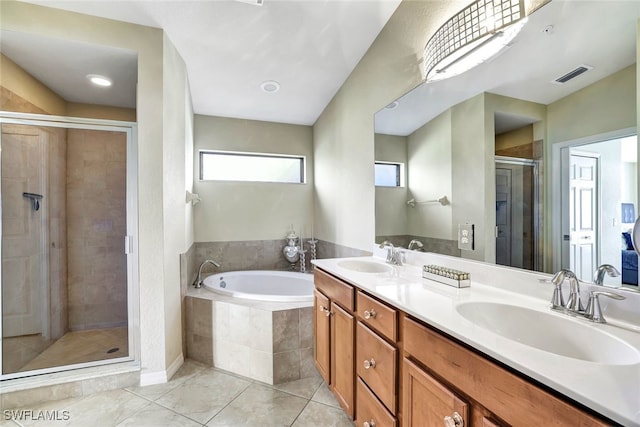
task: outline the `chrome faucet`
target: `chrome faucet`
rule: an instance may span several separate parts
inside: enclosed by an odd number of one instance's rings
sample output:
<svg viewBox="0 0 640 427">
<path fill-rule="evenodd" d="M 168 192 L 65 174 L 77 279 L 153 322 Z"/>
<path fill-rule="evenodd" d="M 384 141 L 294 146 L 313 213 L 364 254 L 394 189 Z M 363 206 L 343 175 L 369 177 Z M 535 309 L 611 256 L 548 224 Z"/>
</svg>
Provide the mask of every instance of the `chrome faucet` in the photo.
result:
<svg viewBox="0 0 640 427">
<path fill-rule="evenodd" d="M 402 262 L 403 254 L 401 251 L 394 247 L 392 243 L 386 240 L 379 245 L 380 248 L 387 248 L 387 253 L 386 262 L 393 265 L 402 266 Z"/>
<path fill-rule="evenodd" d="M 552 297 L 551 306 L 554 309 L 566 310 L 570 312 L 582 314 L 585 310 L 580 297 L 580 289 L 579 282 L 575 274 L 570 270 L 566 269 L 562 269 L 554 275 L 551 281 L 555 285 L 555 289 Z M 562 285 L 565 279 L 569 279 L 570 288 L 569 297 L 565 305 L 562 293 Z"/>
<path fill-rule="evenodd" d="M 590 296 L 584 316 L 588 319 L 596 323 L 607 323 L 603 315 L 598 296 L 606 296 L 618 300 L 623 300 L 626 298 L 619 294 L 611 292 L 599 291 L 591 291 Z"/>
<path fill-rule="evenodd" d="M 617 277 L 621 274 L 615 267 L 609 264 L 603 264 L 597 268 L 594 274 L 593 280 L 594 284 L 602 286 L 603 284 L 605 272 L 609 277 Z"/>
<path fill-rule="evenodd" d="M 407 247 L 409 250 L 413 250 L 415 245 L 418 251 L 422 251 L 424 246 L 422 242 L 416 239 L 412 239 L 414 240 L 411 240 Z"/>
<path fill-rule="evenodd" d="M 192 285 L 196 288 L 201 288 L 203 284 L 202 275 L 202 271 L 203 267 L 207 264 L 211 264 L 219 269 L 221 266 L 218 262 L 208 259 L 201 263 L 198 270 L 198 274 L 196 280 Z"/>
</svg>

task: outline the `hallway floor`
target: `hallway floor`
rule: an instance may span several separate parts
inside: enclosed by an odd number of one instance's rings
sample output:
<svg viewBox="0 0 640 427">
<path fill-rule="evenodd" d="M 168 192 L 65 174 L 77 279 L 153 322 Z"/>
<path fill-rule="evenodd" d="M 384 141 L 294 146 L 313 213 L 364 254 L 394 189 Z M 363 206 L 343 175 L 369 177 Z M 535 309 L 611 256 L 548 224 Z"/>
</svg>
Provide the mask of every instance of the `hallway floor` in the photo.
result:
<svg viewBox="0 0 640 427">
<path fill-rule="evenodd" d="M 0 427 L 31 426 L 163 426 L 255 426 L 353 426 L 352 422 L 346 415 L 320 377 L 308 378 L 278 385 L 268 385 L 187 360 L 180 369 L 168 383 L 142 387 L 133 387 L 103 392 L 83 397 L 51 402 L 11 412 L 21 419 L 6 420 L 6 412 L 0 419 Z M 57 416 L 58 421 L 33 420 L 40 412 L 45 415 Z"/>
</svg>

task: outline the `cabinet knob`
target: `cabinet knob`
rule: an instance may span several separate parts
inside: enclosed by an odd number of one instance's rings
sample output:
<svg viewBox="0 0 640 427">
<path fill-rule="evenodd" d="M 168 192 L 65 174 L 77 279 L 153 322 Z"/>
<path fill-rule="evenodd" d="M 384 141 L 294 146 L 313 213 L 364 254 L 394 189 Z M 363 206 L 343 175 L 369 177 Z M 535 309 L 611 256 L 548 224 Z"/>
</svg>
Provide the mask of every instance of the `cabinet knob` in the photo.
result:
<svg viewBox="0 0 640 427">
<path fill-rule="evenodd" d="M 319 311 L 321 312 L 325 312 L 326 316 L 328 317 L 335 313 L 333 313 L 333 312 L 326 307 L 321 305 L 320 307 L 319 305 Z"/>
<path fill-rule="evenodd" d="M 363 422 L 363 427 L 375 427 L 376 425 L 375 421 L 372 419 L 369 421 L 367 421 Z"/>
<path fill-rule="evenodd" d="M 375 318 L 377 314 L 375 310 L 373 309 L 369 309 L 371 310 L 365 310 L 364 313 L 364 318 L 366 319 Z"/>
<path fill-rule="evenodd" d="M 458 412 L 454 412 L 452 416 L 445 416 L 444 419 L 444 426 L 447 427 L 464 427 L 464 421 L 462 417 Z"/>
<path fill-rule="evenodd" d="M 365 369 L 374 368 L 375 368 L 376 364 L 375 360 L 372 358 L 369 360 L 365 360 L 363 363 Z"/>
</svg>

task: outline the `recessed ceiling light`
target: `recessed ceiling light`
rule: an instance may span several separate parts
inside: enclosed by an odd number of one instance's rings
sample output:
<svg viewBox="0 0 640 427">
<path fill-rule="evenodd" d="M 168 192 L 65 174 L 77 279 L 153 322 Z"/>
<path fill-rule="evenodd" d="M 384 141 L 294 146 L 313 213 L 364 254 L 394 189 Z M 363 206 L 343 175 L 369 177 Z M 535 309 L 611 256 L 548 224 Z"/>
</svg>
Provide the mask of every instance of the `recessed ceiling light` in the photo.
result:
<svg viewBox="0 0 640 427">
<path fill-rule="evenodd" d="M 105 76 L 96 74 L 90 74 L 85 77 L 93 84 L 93 85 L 103 87 L 110 87 L 112 84 L 112 80 L 109 78 Z"/>
<path fill-rule="evenodd" d="M 399 103 L 398 101 L 393 101 L 393 102 L 385 107 L 385 109 L 390 110 L 396 109 L 398 107 Z"/>
<path fill-rule="evenodd" d="M 267 93 L 273 93 L 278 92 L 280 88 L 280 84 L 276 81 L 273 80 L 270 80 L 262 82 L 260 86 L 262 90 L 263 91 Z"/>
</svg>

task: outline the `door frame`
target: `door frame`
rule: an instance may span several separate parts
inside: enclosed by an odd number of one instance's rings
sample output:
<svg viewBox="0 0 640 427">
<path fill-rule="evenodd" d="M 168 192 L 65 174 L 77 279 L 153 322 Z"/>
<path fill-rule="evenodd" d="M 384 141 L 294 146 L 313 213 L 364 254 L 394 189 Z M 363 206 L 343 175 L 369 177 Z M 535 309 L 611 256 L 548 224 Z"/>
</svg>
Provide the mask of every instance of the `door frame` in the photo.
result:
<svg viewBox="0 0 640 427">
<path fill-rule="evenodd" d="M 138 217 L 138 163 L 137 124 L 133 122 L 36 114 L 0 111 L 0 125 L 5 123 L 46 127 L 54 127 L 72 129 L 81 129 L 123 132 L 126 136 L 126 211 L 127 233 L 124 240 L 123 245 L 127 259 L 127 294 L 128 336 L 129 356 L 123 357 L 54 367 L 43 369 L 6 374 L 0 374 L 0 380 L 16 379 L 35 375 L 39 375 L 124 362 L 132 362 L 138 366 L 140 362 L 139 304 L 140 295 L 139 290 Z M 2 317 L 0 312 L 0 332 L 2 329 Z M 2 365 L 2 352 L 0 351 L 0 368 Z M 0 333 L 0 349 L 2 345 L 2 337 Z M 2 207 L 0 203 L 0 219 L 2 214 Z M 0 240 L 2 237 L 2 232 L 0 227 Z M 2 268 L 0 262 L 0 278 Z M 2 302 L 0 292 L 0 308 Z"/>
<path fill-rule="evenodd" d="M 494 176 L 495 174 L 496 165 L 499 163 L 533 167 L 534 178 L 533 181 L 533 199 L 534 197 L 533 210 L 534 221 L 533 228 L 533 246 L 534 250 L 533 259 L 533 265 L 534 271 L 541 271 L 543 266 L 540 254 L 541 231 L 543 225 L 540 220 L 540 209 L 541 205 L 540 194 L 540 177 L 539 173 L 541 160 L 517 158 L 502 156 L 494 156 Z M 494 192 L 495 190 L 495 178 L 494 180 Z M 494 223 L 494 227 L 498 227 Z"/>
<path fill-rule="evenodd" d="M 552 271 L 558 271 L 562 268 L 563 256 L 563 245 L 564 243 L 562 231 L 569 218 L 563 218 L 563 202 L 562 194 L 565 182 L 563 180 L 568 179 L 567 168 L 569 167 L 568 156 L 569 152 L 568 148 L 581 146 L 613 139 L 618 139 L 638 135 L 638 130 L 635 126 L 622 129 L 554 143 L 551 145 L 551 174 L 547 186 L 551 191 L 550 216 L 551 224 L 550 231 L 550 238 L 552 253 Z M 551 184 L 554 182 L 561 182 L 560 186 Z"/>
</svg>

